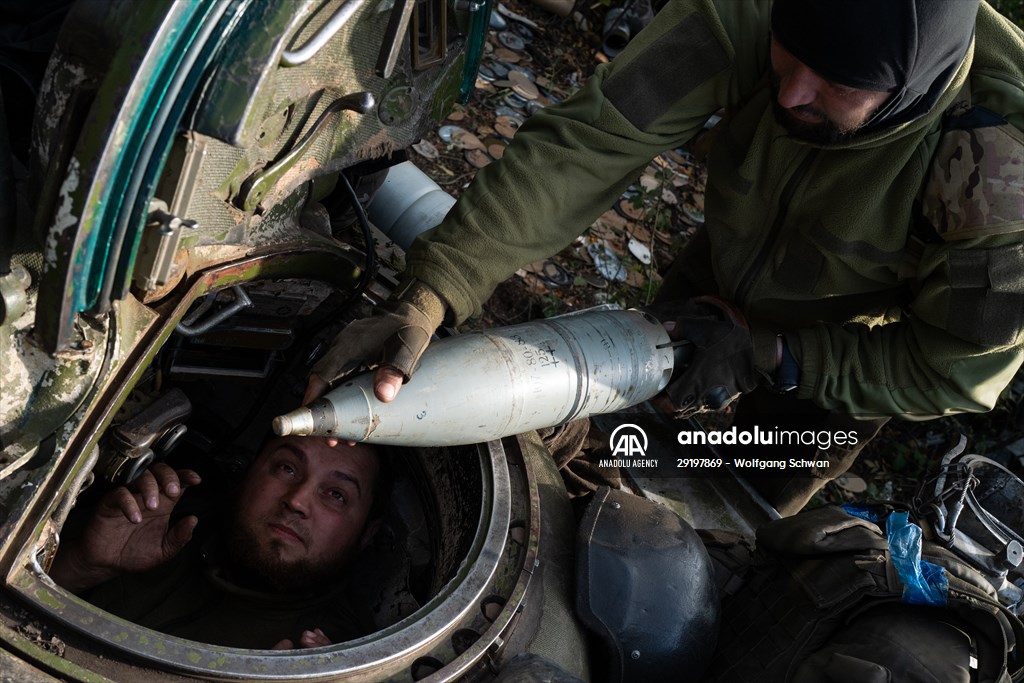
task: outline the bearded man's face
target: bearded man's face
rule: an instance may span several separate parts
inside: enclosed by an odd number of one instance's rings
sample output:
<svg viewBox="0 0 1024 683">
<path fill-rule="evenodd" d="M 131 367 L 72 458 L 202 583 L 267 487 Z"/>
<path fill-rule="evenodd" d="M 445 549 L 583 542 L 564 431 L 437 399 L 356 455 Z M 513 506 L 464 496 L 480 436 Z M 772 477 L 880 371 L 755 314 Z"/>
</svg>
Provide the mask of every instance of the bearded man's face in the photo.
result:
<svg viewBox="0 0 1024 683">
<path fill-rule="evenodd" d="M 828 81 L 798 60 L 773 38 L 771 45 L 772 69 L 770 75 L 773 111 L 778 122 L 795 138 L 818 144 L 832 144 L 848 139 L 858 132 L 890 97 L 888 92 L 852 88 Z"/>
<path fill-rule="evenodd" d="M 367 521 L 373 501 L 373 491 L 379 465 L 376 454 L 371 447 L 359 444 L 330 446 L 324 438 L 288 436 L 272 441 L 261 453 L 248 473 L 234 507 L 232 517 L 225 531 L 226 554 L 230 569 L 248 584 L 284 592 L 314 587 L 314 582 L 336 578 L 349 559 L 367 539 Z"/>
</svg>

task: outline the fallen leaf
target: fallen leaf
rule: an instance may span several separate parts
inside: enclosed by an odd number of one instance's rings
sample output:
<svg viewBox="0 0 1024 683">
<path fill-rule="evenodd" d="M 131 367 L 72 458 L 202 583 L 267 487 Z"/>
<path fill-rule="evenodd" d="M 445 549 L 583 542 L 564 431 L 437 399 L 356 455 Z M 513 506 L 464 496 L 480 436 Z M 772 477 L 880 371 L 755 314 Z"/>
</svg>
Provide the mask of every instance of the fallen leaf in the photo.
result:
<svg viewBox="0 0 1024 683">
<path fill-rule="evenodd" d="M 628 223 L 626 219 L 613 210 L 610 209 L 604 212 L 595 222 L 600 222 L 609 226 L 619 231 L 622 231 L 626 229 Z"/>
<path fill-rule="evenodd" d="M 609 243 L 602 241 L 587 243 L 586 248 L 592 259 L 594 265 L 602 276 L 608 280 L 613 281 L 624 281 L 627 277 L 627 268 L 623 265 L 618 257 L 614 252 Z"/>
<path fill-rule="evenodd" d="M 671 164 L 665 157 L 665 155 L 661 155 L 652 159 L 652 163 L 664 169 L 668 169 L 673 168 Z"/>
<path fill-rule="evenodd" d="M 493 54 L 495 58 L 510 64 L 517 64 L 520 60 L 520 54 L 505 47 L 497 47 Z"/>
<path fill-rule="evenodd" d="M 497 90 L 492 83 L 490 83 L 478 77 L 476 80 L 474 87 L 479 90 L 488 94 L 493 94 L 497 93 Z"/>
<path fill-rule="evenodd" d="M 631 268 L 626 271 L 624 280 L 627 285 L 638 289 L 642 288 L 647 281 L 647 279 L 642 272 L 636 269 Z"/>
<path fill-rule="evenodd" d="M 628 234 L 638 241 L 645 244 L 649 244 L 651 240 L 651 231 L 645 225 L 638 223 L 629 223 L 627 230 Z"/>
<path fill-rule="evenodd" d="M 417 153 L 426 158 L 431 160 L 435 160 L 439 158 L 439 152 L 436 147 L 429 141 L 425 139 L 421 139 L 421 140 L 413 144 L 412 147 Z"/>
<path fill-rule="evenodd" d="M 574 248 L 577 257 L 586 264 L 593 265 L 593 261 L 586 248 L 586 245 L 589 239 L 589 234 L 586 233 L 577 239 L 577 244 Z"/>
<path fill-rule="evenodd" d="M 522 280 L 524 287 L 528 293 L 540 296 L 547 294 L 551 291 L 537 276 L 527 273 L 522 276 Z"/>
<path fill-rule="evenodd" d="M 481 149 L 472 148 L 466 150 L 464 153 L 465 159 L 473 166 L 478 169 L 483 168 L 492 162 L 491 157 Z"/>
<path fill-rule="evenodd" d="M 543 29 L 538 24 L 524 16 L 506 8 L 504 5 L 499 2 L 496 7 L 496 11 L 503 16 L 523 24 L 528 27 L 536 31 L 543 32 Z"/>
<path fill-rule="evenodd" d="M 629 252 L 641 263 L 645 265 L 649 265 L 652 259 L 652 255 L 650 250 L 646 244 L 634 238 L 629 241 L 628 246 Z"/>
<path fill-rule="evenodd" d="M 499 116 L 495 121 L 494 128 L 497 133 L 508 139 L 512 139 L 520 126 L 521 126 L 520 122 L 514 118 L 509 116 Z"/>
<path fill-rule="evenodd" d="M 544 260 L 522 266 L 521 270 L 531 274 L 542 273 L 544 270 Z"/>
<path fill-rule="evenodd" d="M 639 178 L 639 182 L 642 188 L 648 192 L 653 191 L 659 187 L 661 183 L 656 178 L 651 175 L 644 174 Z"/>
<path fill-rule="evenodd" d="M 513 90 L 515 93 L 528 100 L 536 100 L 539 96 L 539 92 L 535 84 L 528 80 L 523 81 L 518 81 L 514 83 Z"/>
<path fill-rule="evenodd" d="M 617 206 L 621 214 L 627 218 L 633 220 L 641 220 L 644 214 L 644 209 L 633 205 L 632 199 L 624 198 L 618 202 Z"/>
<path fill-rule="evenodd" d="M 505 150 L 506 145 L 502 143 L 498 142 L 494 142 L 487 146 L 487 151 L 490 156 L 497 160 L 502 158 Z"/>
<path fill-rule="evenodd" d="M 700 225 L 704 223 L 704 216 L 703 212 L 695 206 L 688 204 L 684 204 L 682 210 L 685 217 L 693 224 Z"/>
<path fill-rule="evenodd" d="M 466 150 L 483 150 L 485 146 L 481 140 L 475 135 L 463 129 L 459 129 L 452 132 L 451 137 L 452 143 L 459 148 Z"/>
</svg>

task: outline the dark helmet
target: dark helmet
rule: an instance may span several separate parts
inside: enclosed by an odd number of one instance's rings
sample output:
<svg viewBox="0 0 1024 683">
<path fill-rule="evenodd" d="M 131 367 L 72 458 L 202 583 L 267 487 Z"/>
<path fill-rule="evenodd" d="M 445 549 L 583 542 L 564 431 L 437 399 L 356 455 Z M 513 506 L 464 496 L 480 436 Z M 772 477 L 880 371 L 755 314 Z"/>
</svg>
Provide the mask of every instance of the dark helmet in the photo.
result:
<svg viewBox="0 0 1024 683">
<path fill-rule="evenodd" d="M 642 681 L 646 683 L 700 681 L 717 644 L 720 607 L 712 562 L 697 532 L 671 510 L 655 502 L 624 492 L 602 487 L 595 492 L 579 525 L 577 566 L 578 582 L 577 610 L 582 621 L 607 644 L 611 660 L 607 666 L 612 681 Z"/>
</svg>

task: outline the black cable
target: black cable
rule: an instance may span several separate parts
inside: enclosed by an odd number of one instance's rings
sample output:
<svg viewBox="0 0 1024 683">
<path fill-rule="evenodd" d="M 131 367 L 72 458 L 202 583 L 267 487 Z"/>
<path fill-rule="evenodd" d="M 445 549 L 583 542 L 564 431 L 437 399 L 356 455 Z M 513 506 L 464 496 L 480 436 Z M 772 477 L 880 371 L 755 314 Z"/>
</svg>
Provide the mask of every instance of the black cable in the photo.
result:
<svg viewBox="0 0 1024 683">
<path fill-rule="evenodd" d="M 354 290 L 333 310 L 344 311 L 359 298 L 367 288 L 377 266 L 373 236 L 368 219 L 351 183 L 344 173 L 339 173 L 339 177 L 360 225 L 366 246 L 366 255 L 364 267 L 359 281 Z M 237 425 L 226 440 L 227 445 L 238 439 L 242 432 L 250 428 L 251 424 L 259 415 L 270 392 L 276 389 L 285 370 L 294 370 L 294 363 L 287 362 L 282 364 L 264 380 L 260 398 Z M 299 350 L 304 350 L 312 337 L 319 333 L 320 329 L 312 329 L 309 334 L 300 335 L 292 345 Z"/>
<path fill-rule="evenodd" d="M 368 219 L 351 183 L 344 173 L 340 173 L 339 175 L 346 193 L 350 201 L 363 234 L 366 251 L 366 260 L 363 272 L 359 282 L 350 298 L 345 303 L 345 307 L 364 292 L 376 267 L 376 261 L 374 241 Z"/>
</svg>

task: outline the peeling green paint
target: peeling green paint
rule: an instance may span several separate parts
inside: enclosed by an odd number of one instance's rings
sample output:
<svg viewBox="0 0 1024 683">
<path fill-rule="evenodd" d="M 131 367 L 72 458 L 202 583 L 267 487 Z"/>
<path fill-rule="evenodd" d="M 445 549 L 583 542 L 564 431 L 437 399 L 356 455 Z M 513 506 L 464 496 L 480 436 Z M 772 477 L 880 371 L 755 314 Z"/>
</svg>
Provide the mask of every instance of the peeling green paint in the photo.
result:
<svg viewBox="0 0 1024 683">
<path fill-rule="evenodd" d="M 206 665 L 207 668 L 214 669 L 222 668 L 227 662 L 227 659 L 222 655 L 216 659 L 208 661 Z"/>
<path fill-rule="evenodd" d="M 218 197 L 226 201 L 239 194 L 242 184 L 256 169 L 253 165 L 252 161 L 244 157 L 239 160 L 234 168 L 229 172 L 218 189 Z"/>
<path fill-rule="evenodd" d="M 207 134 L 241 145 L 250 145 L 261 124 L 274 88 L 275 62 L 281 43 L 293 34 L 296 25 L 306 20 L 313 3 L 307 1 L 302 5 L 298 2 L 281 3 L 273 2 L 254 3 L 252 9 L 243 15 L 237 33 L 242 39 L 230 42 L 225 51 L 221 75 L 218 79 L 216 88 L 212 88 L 197 119 L 197 128 Z"/>
<path fill-rule="evenodd" d="M 207 43 L 198 37 L 215 24 L 207 21 L 217 6 L 211 2 L 187 3 L 123 3 L 121 21 L 114 30 L 127 38 L 108 63 L 88 63 L 102 81 L 90 103 L 89 120 L 97 124 L 83 127 L 73 156 L 81 165 L 73 170 L 82 177 L 68 193 L 68 216 L 77 216 L 77 223 L 59 236 L 56 246 L 57 264 L 47 267 L 39 283 L 40 309 L 55 312 L 36 321 L 47 350 L 70 348 L 77 314 L 97 304 L 106 277 L 115 277 L 111 267 L 117 262 L 119 272 L 126 270 L 134 255 L 138 226 L 129 221 L 121 231 L 122 219 L 135 211 L 138 198 L 128 189 L 162 164 L 164 140 L 168 144 L 178 125 L 172 116 L 181 114 L 198 82 L 202 57 L 196 65 L 184 59 L 196 50 L 206 50 Z M 182 67 L 197 72 L 183 82 L 173 78 Z M 128 253 L 118 252 L 122 237 Z M 161 141 L 155 148 L 147 145 L 154 138 Z M 82 125 L 77 120 L 66 125 Z"/>
<path fill-rule="evenodd" d="M 37 600 L 54 610 L 59 611 L 64 609 L 65 603 L 54 594 L 48 590 L 44 589 L 40 589 L 35 592 Z"/>
<path fill-rule="evenodd" d="M 459 97 L 461 85 L 461 80 L 466 58 L 465 53 L 461 53 L 441 80 L 431 102 L 430 116 L 435 121 L 440 121 L 446 117 Z"/>
<path fill-rule="evenodd" d="M 75 350 L 57 357 L 48 354 L 35 343 L 27 319 L 0 341 L 0 367 L 4 367 L 3 390 L 0 394 L 0 435 L 6 445 L 0 458 L 0 465 L 16 460 L 19 453 L 31 448 L 46 436 L 61 428 L 69 435 L 75 426 L 68 421 L 97 380 L 106 344 L 106 331 L 83 327 Z M 36 302 L 33 298 L 29 309 L 35 310 Z"/>
</svg>

